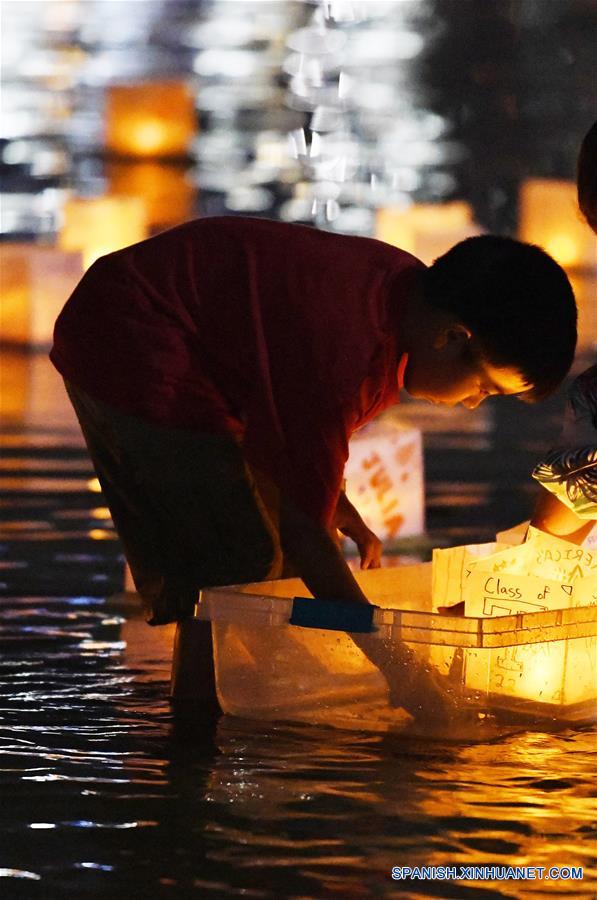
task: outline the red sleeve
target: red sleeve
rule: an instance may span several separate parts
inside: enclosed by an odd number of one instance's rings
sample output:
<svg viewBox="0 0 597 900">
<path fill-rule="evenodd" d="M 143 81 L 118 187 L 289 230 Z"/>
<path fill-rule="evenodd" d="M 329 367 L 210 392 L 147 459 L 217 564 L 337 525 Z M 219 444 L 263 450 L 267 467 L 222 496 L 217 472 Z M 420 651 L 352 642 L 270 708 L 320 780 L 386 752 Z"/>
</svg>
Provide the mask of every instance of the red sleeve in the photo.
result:
<svg viewBox="0 0 597 900">
<path fill-rule="evenodd" d="M 326 528 L 331 524 L 342 483 L 344 468 L 348 455 L 348 440 L 352 429 L 340 409 L 333 409 L 327 396 L 314 398 L 306 385 L 304 392 L 279 408 L 269 405 L 269 414 L 264 418 L 263 411 L 250 417 L 243 448 L 248 462 L 269 475 L 280 491 L 296 504 L 306 515 Z"/>
<path fill-rule="evenodd" d="M 287 483 L 287 493 L 306 514 L 325 527 L 331 524 L 341 488 L 345 465 L 348 457 L 348 441 L 350 432 L 340 413 L 321 407 L 311 410 L 311 417 L 305 411 L 303 418 L 309 425 L 308 433 L 289 422 L 286 432 L 288 455 L 291 473 Z"/>
</svg>

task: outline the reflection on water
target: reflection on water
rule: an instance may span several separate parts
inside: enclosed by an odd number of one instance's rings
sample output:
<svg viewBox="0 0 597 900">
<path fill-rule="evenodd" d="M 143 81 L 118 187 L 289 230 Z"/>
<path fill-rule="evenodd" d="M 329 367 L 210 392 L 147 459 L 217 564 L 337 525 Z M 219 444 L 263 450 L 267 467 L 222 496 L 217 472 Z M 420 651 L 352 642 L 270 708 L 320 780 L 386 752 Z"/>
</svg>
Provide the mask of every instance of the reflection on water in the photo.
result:
<svg viewBox="0 0 597 900">
<path fill-rule="evenodd" d="M 308 897 L 368 897 L 405 895 L 389 875 L 394 865 L 580 865 L 586 869 L 581 891 L 568 896 L 590 896 L 594 831 L 591 795 L 594 743 L 590 732 L 520 733 L 482 744 L 452 744 L 304 727 L 253 723 L 226 717 L 217 722 L 175 716 L 166 701 L 168 661 L 172 636 L 170 628 L 151 631 L 129 608 L 114 609 L 98 598 L 42 599 L 3 602 L 8 617 L 0 675 L 0 766 L 3 784 L 1 876 L 7 879 L 2 896 L 42 897 L 132 895 L 160 896 L 169 887 L 180 897 L 193 890 L 203 896 Z M 491 889 L 489 896 L 520 896 L 520 883 L 441 885 L 408 885 L 407 896 L 473 896 Z M 528 881 L 524 892 L 541 894 L 546 886 Z"/>
</svg>

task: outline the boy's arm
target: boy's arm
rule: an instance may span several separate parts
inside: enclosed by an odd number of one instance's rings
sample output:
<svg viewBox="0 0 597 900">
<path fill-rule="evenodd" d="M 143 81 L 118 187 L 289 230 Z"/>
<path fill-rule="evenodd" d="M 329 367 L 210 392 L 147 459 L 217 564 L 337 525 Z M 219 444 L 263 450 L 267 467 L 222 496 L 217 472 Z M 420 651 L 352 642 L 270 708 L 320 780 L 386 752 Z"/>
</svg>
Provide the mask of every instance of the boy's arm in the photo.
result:
<svg viewBox="0 0 597 900">
<path fill-rule="evenodd" d="M 322 598 L 368 603 L 367 599 L 354 578 L 339 548 L 326 528 L 316 523 L 286 498 L 282 498 L 280 512 L 280 531 L 282 546 L 296 566 L 302 579 L 314 596 Z"/>
<path fill-rule="evenodd" d="M 295 563 L 304 582 L 315 597 L 369 603 L 357 583 L 333 538 L 325 528 L 315 523 L 286 499 L 282 499 L 280 513 L 280 530 L 283 547 Z M 351 634 L 352 639 L 370 661 L 377 667 L 387 680 L 392 706 L 402 707 L 416 718 L 422 718 L 429 722 L 450 719 L 455 712 L 454 702 L 437 683 L 426 667 L 403 642 L 388 643 L 368 634 Z"/>
<path fill-rule="evenodd" d="M 595 519 L 587 519 L 579 517 L 576 513 L 559 500 L 556 495 L 544 489 L 536 505 L 530 524 L 548 534 L 562 538 L 573 543 L 579 544 L 583 542 L 595 524 Z"/>
<path fill-rule="evenodd" d="M 361 563 L 361 569 L 377 568 L 381 566 L 381 556 L 383 548 L 382 542 L 367 526 L 356 509 L 349 501 L 344 491 L 340 492 L 334 519 L 334 527 L 341 531 L 344 535 L 352 539 L 356 544 L 359 551 Z"/>
</svg>

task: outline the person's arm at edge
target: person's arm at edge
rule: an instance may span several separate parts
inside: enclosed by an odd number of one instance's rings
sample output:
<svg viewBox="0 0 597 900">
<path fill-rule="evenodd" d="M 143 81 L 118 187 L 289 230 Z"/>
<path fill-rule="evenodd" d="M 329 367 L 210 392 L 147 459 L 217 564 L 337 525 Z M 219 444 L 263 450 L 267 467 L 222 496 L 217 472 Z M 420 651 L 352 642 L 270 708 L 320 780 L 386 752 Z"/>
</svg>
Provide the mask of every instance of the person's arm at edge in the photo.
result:
<svg viewBox="0 0 597 900">
<path fill-rule="evenodd" d="M 576 544 L 581 544 L 590 532 L 596 520 L 581 518 L 564 504 L 553 494 L 545 489 L 543 489 L 535 507 L 530 523 L 534 527 L 550 535 L 555 536 Z"/>
</svg>

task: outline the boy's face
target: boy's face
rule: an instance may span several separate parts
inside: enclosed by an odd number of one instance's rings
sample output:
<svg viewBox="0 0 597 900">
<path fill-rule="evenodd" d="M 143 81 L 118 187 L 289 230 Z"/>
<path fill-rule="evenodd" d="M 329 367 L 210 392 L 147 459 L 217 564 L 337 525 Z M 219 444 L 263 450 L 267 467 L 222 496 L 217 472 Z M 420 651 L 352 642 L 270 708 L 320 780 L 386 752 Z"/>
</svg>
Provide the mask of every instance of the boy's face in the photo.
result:
<svg viewBox="0 0 597 900">
<path fill-rule="evenodd" d="M 531 388 L 517 369 L 510 367 L 496 367 L 482 358 L 475 345 L 475 340 L 466 327 L 458 325 L 447 329 L 435 338 L 429 346 L 410 356 L 405 373 L 404 384 L 406 390 L 414 398 L 423 399 L 438 405 L 455 406 L 459 404 L 473 410 L 489 396 L 500 395 L 521 394 Z"/>
</svg>

